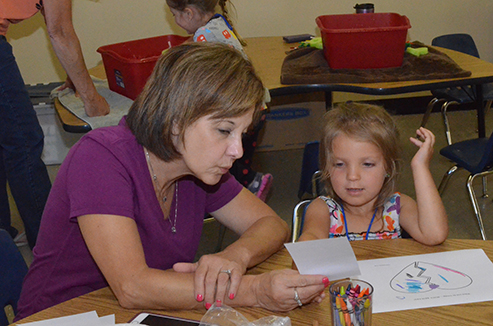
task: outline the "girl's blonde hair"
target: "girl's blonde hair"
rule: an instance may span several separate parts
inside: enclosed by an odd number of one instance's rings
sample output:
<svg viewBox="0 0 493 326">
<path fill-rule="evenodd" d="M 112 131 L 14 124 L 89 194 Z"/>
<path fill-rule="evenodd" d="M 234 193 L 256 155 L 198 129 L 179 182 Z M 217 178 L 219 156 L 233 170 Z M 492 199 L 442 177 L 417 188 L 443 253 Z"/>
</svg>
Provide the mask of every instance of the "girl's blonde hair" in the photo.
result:
<svg viewBox="0 0 493 326">
<path fill-rule="evenodd" d="M 335 138 L 342 133 L 362 141 L 370 142 L 377 146 L 382 152 L 384 158 L 387 175 L 377 200 L 375 204 L 375 208 L 383 206 L 385 202 L 396 190 L 397 177 L 400 171 L 401 149 L 399 143 L 399 132 L 391 116 L 381 107 L 364 103 L 348 102 L 339 105 L 325 114 L 323 136 L 320 146 L 320 161 L 323 179 L 328 195 L 341 203 L 341 199 L 337 195 L 332 187 L 330 180 L 330 172 L 329 170 L 333 163 L 332 150 L 332 144 Z"/>
<path fill-rule="evenodd" d="M 233 33 L 237 36 L 238 40 L 243 47 L 246 43 L 239 35 L 231 21 L 227 8 L 227 4 L 228 0 L 166 0 L 167 4 L 169 7 L 179 11 L 183 11 L 187 6 L 193 6 L 205 13 L 215 13 L 216 6 L 220 5 L 219 6 L 221 9 L 221 13 L 226 19 L 233 29 Z M 234 7 L 230 0 L 229 2 L 233 8 Z"/>
<path fill-rule="evenodd" d="M 221 43 L 197 42 L 199 43 L 187 43 L 171 48 L 165 52 L 157 62 L 155 67 L 141 94 L 137 97 L 129 111 L 126 122 L 139 143 L 161 159 L 167 162 L 179 158 L 180 154 L 174 144 L 173 140 L 178 129 L 178 136 L 183 142 L 186 129 L 202 117 L 210 115 L 214 119 L 221 119 L 241 116 L 254 109 L 254 122 L 259 119 L 264 103 L 264 87 L 249 60 L 245 59 L 241 53 L 230 47 Z"/>
</svg>

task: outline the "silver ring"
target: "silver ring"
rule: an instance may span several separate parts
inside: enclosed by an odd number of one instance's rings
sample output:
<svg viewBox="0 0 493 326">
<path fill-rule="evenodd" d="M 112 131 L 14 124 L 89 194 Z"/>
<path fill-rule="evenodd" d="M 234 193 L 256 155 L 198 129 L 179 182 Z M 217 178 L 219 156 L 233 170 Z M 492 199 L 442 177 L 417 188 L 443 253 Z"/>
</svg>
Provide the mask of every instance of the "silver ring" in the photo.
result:
<svg viewBox="0 0 493 326">
<path fill-rule="evenodd" d="M 232 274 L 231 270 L 222 270 L 218 273 L 224 273 L 228 274 L 229 277 L 231 277 L 231 272 Z"/>
<path fill-rule="evenodd" d="M 297 291 L 295 287 L 294 290 L 294 299 L 297 303 L 300 308 L 303 305 L 300 299 L 298 292 Z"/>
</svg>

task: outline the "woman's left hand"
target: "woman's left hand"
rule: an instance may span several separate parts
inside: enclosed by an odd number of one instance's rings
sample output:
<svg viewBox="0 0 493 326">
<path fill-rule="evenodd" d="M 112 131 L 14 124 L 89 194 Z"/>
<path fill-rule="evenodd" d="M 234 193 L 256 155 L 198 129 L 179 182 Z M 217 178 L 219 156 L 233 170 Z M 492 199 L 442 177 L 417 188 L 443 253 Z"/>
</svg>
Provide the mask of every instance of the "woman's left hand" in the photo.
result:
<svg viewBox="0 0 493 326">
<path fill-rule="evenodd" d="M 195 273 L 194 285 L 195 297 L 197 301 L 203 301 L 207 310 L 214 302 L 218 307 L 224 302 L 226 294 L 229 299 L 234 299 L 242 278 L 246 271 L 246 266 L 242 266 L 239 262 L 223 257 L 221 252 L 216 254 L 202 256 L 197 263 L 175 263 L 172 269 L 176 272 L 187 273 Z"/>
</svg>

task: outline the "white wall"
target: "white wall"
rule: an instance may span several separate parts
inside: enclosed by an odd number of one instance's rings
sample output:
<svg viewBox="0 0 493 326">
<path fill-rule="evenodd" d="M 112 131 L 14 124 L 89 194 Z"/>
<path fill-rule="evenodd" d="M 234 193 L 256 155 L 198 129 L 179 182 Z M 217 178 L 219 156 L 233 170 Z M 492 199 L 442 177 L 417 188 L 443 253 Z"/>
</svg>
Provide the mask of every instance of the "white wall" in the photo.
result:
<svg viewBox="0 0 493 326">
<path fill-rule="evenodd" d="M 164 0 L 73 0 L 73 14 L 75 27 L 81 42 L 87 66 L 92 67 L 98 64 L 101 59 L 100 54 L 95 51 L 100 46 L 135 39 L 167 34 L 183 34 L 180 28 L 176 26 Z M 394 12 L 408 16 L 412 26 L 409 32 L 409 39 L 430 43 L 433 37 L 442 34 L 462 32 L 471 34 L 475 40 L 482 58 L 493 63 L 493 27 L 489 20 L 493 17 L 493 0 L 373 0 L 377 12 Z M 303 33 L 318 33 L 315 21 L 316 16 L 327 14 L 345 14 L 354 12 L 353 6 L 358 1 L 328 0 L 233 0 L 236 10 L 236 27 L 242 37 L 265 36 L 278 36 Z M 65 75 L 55 56 L 48 39 L 42 16 L 38 13 L 35 17 L 10 27 L 7 36 L 12 45 L 26 83 L 50 82 L 64 80 Z"/>
</svg>

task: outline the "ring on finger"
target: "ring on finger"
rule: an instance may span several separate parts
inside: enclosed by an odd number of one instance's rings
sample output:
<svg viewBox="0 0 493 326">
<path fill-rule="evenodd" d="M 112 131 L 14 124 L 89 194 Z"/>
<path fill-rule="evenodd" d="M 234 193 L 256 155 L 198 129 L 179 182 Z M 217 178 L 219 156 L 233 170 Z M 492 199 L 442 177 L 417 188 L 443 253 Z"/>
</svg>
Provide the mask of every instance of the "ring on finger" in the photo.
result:
<svg viewBox="0 0 493 326">
<path fill-rule="evenodd" d="M 227 269 L 229 270 L 222 270 L 218 273 L 224 273 L 228 274 L 229 277 L 231 277 L 231 272 L 232 274 L 231 270 Z"/>
<path fill-rule="evenodd" d="M 300 308 L 303 305 L 301 301 L 298 293 L 295 287 L 294 290 L 294 299 L 297 303 Z"/>
</svg>

